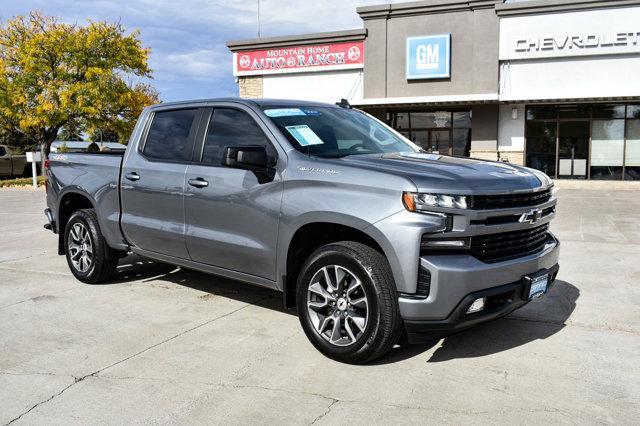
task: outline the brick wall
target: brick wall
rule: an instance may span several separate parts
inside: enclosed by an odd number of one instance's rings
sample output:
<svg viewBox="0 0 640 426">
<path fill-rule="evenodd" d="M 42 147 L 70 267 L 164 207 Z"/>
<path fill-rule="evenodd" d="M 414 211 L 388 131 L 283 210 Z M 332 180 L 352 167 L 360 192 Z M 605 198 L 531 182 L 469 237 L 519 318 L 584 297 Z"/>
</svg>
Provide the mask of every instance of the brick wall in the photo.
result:
<svg viewBox="0 0 640 426">
<path fill-rule="evenodd" d="M 250 77 L 238 77 L 239 92 L 239 96 L 243 98 L 263 98 L 263 83 L 262 76 L 254 76 Z"/>
<path fill-rule="evenodd" d="M 476 151 L 472 150 L 471 152 L 470 150 L 470 157 L 478 159 L 487 160 L 497 161 L 498 159 L 498 155 L 497 151 L 493 150 L 494 151 Z"/>
<path fill-rule="evenodd" d="M 499 154 L 500 159 L 517 165 L 524 165 L 524 151 L 500 151 Z"/>
<path fill-rule="evenodd" d="M 473 151 L 473 149 L 470 153 L 470 157 L 479 159 L 495 161 L 505 161 L 513 164 L 520 165 L 524 165 L 524 153 L 521 151 L 497 151 L 493 150 L 489 151 Z"/>
</svg>

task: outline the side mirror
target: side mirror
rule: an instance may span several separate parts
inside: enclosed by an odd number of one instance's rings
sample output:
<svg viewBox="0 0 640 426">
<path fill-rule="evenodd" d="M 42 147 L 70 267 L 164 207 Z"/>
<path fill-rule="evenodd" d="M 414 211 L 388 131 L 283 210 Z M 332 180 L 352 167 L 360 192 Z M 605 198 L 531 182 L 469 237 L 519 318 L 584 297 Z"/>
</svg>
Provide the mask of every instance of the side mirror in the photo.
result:
<svg viewBox="0 0 640 426">
<path fill-rule="evenodd" d="M 226 147 L 222 161 L 224 166 L 258 172 L 263 172 L 267 171 L 269 164 L 266 148 L 262 146 L 239 146 L 234 147 Z"/>
</svg>

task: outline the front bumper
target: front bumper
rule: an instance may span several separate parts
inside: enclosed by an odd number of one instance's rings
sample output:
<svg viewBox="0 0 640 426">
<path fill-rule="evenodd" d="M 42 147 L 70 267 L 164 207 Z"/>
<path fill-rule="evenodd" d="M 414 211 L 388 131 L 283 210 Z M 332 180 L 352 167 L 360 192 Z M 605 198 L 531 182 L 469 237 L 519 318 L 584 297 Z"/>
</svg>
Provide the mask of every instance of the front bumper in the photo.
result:
<svg viewBox="0 0 640 426">
<path fill-rule="evenodd" d="M 543 250 L 535 254 L 497 263 L 484 263 L 469 255 L 442 255 L 424 256 L 420 258 L 420 267 L 428 270 L 431 275 L 431 283 L 428 297 L 420 298 L 413 295 L 400 295 L 399 300 L 400 311 L 411 341 L 415 334 L 435 335 L 458 330 L 506 315 L 527 303 L 521 294 L 525 285 L 524 277 L 539 271 L 548 271 L 553 280 L 558 272 L 559 243 L 552 235 Z M 466 314 L 467 309 L 477 297 L 495 297 L 500 295 L 504 297 L 501 303 L 495 303 L 492 308 L 476 314 Z"/>
<path fill-rule="evenodd" d="M 408 339 L 410 343 L 419 343 L 423 342 L 472 327 L 488 321 L 500 318 L 527 304 L 528 285 L 523 278 L 519 281 L 471 293 L 465 296 L 449 316 L 443 320 L 404 321 Z M 479 298 L 486 298 L 486 308 L 480 312 L 468 314 L 467 311 L 473 302 Z M 560 266 L 556 264 L 552 268 L 539 271 L 543 273 L 548 273 L 550 278 L 547 291 L 552 287 Z"/>
</svg>

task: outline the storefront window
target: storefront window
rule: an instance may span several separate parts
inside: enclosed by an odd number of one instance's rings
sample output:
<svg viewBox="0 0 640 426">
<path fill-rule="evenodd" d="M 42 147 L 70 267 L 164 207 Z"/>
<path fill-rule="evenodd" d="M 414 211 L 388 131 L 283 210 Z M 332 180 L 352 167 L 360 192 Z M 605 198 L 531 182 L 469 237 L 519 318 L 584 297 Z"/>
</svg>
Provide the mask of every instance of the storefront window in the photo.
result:
<svg viewBox="0 0 640 426">
<path fill-rule="evenodd" d="M 471 128 L 457 128 L 453 130 L 453 156 L 470 156 L 471 140 Z M 454 122 L 455 124 L 455 117 Z"/>
<path fill-rule="evenodd" d="M 526 157 L 526 165 L 544 172 L 551 177 L 555 177 L 556 171 L 555 162 L 556 157 L 557 121 L 528 121 L 526 130 L 527 134 L 526 148 L 527 152 Z"/>
<path fill-rule="evenodd" d="M 625 118 L 625 105 L 596 105 L 593 109 L 593 119 L 599 118 L 604 119 Z"/>
<path fill-rule="evenodd" d="M 529 107 L 527 110 L 527 120 L 542 119 L 557 119 L 557 106 L 544 105 L 540 106 Z"/>
<path fill-rule="evenodd" d="M 627 118 L 640 118 L 640 105 L 628 105 L 627 108 Z"/>
<path fill-rule="evenodd" d="M 640 180 L 640 120 L 635 119 L 633 120 L 627 120 L 626 137 L 625 166 L 625 180 Z"/>
<path fill-rule="evenodd" d="M 470 111 L 465 111 L 463 112 L 453 112 L 453 126 L 457 128 L 471 128 L 471 115 Z"/>
<path fill-rule="evenodd" d="M 593 120 L 592 127 L 592 145 L 591 168 L 591 179 L 621 179 L 624 153 L 624 132 L 625 120 Z"/>
<path fill-rule="evenodd" d="M 561 178 L 608 180 L 640 180 L 640 104 L 568 104 L 555 106 L 545 105 L 527 106 L 526 139 L 526 165 L 543 171 L 552 177 Z"/>
<path fill-rule="evenodd" d="M 558 107 L 558 117 L 561 119 L 571 119 L 584 118 L 589 119 L 591 116 L 591 105 L 562 105 Z"/>
<path fill-rule="evenodd" d="M 405 129 L 409 129 L 411 126 L 410 127 L 409 117 L 409 113 L 404 113 L 400 112 L 395 114 L 394 113 L 392 126 L 397 130 Z"/>
<path fill-rule="evenodd" d="M 426 111 L 394 112 L 390 113 L 390 121 L 392 126 L 406 137 L 428 152 L 460 156 L 469 156 L 471 143 L 471 111 L 451 111 L 441 110 L 439 111 Z"/>
</svg>

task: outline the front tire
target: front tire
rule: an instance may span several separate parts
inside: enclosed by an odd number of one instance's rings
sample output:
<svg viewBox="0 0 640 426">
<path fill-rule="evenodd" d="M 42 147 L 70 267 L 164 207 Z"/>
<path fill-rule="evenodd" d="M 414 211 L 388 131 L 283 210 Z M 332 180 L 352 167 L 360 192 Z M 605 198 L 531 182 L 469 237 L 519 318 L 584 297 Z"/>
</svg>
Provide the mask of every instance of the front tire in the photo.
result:
<svg viewBox="0 0 640 426">
<path fill-rule="evenodd" d="M 101 232 L 95 211 L 91 209 L 83 209 L 73 213 L 66 224 L 64 236 L 64 244 L 67 261 L 72 274 L 80 281 L 90 284 L 97 284 L 108 280 L 115 276 L 118 263 L 118 258 L 113 251 L 107 244 Z"/>
<path fill-rule="evenodd" d="M 358 242 L 346 241 L 326 245 L 319 248 L 308 258 L 301 270 L 297 284 L 297 303 L 299 320 L 305 333 L 313 345 L 327 357 L 346 363 L 364 363 L 387 353 L 398 340 L 402 332 L 402 321 L 399 311 L 396 288 L 390 268 L 384 255 L 370 247 Z"/>
</svg>

